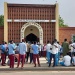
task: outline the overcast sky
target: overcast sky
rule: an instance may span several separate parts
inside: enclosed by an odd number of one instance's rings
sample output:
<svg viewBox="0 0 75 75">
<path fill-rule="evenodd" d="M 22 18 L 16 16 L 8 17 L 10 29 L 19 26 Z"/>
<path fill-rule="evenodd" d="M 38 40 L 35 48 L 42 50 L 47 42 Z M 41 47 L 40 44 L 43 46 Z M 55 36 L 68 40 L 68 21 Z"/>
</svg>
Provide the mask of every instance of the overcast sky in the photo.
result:
<svg viewBox="0 0 75 75">
<path fill-rule="evenodd" d="M 59 14 L 64 20 L 65 24 L 66 24 L 71 27 L 71 26 L 74 27 L 75 27 L 75 0 L 0 0 L 0 15 L 4 14 L 4 2 L 12 3 L 16 3 L 29 4 L 55 4 L 56 2 L 57 1 L 59 5 Z"/>
</svg>

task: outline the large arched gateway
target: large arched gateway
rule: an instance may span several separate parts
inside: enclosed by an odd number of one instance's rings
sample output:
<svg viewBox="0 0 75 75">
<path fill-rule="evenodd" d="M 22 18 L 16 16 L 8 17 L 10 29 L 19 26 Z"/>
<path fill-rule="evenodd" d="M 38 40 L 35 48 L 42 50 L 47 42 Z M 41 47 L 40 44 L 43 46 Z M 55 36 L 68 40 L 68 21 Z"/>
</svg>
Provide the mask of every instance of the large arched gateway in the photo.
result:
<svg viewBox="0 0 75 75">
<path fill-rule="evenodd" d="M 25 24 L 24 24 L 21 29 L 21 33 L 20 37 L 21 35 L 21 40 L 25 38 L 27 42 L 28 41 L 39 41 L 42 45 L 43 43 L 43 30 L 41 26 L 37 23 L 33 22 L 29 22 Z"/>
</svg>

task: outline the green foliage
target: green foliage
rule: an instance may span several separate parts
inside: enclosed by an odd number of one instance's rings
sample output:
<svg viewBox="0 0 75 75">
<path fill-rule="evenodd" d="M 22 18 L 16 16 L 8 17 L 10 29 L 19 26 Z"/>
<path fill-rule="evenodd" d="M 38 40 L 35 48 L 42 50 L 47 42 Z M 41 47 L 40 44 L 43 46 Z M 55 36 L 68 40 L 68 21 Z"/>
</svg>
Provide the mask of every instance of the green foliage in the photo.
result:
<svg viewBox="0 0 75 75">
<path fill-rule="evenodd" d="M 4 26 L 4 15 L 0 15 L 0 26 Z"/>
<path fill-rule="evenodd" d="M 63 17 L 62 19 L 59 15 L 59 27 L 68 27 L 68 25 L 64 24 L 64 22 Z"/>
</svg>

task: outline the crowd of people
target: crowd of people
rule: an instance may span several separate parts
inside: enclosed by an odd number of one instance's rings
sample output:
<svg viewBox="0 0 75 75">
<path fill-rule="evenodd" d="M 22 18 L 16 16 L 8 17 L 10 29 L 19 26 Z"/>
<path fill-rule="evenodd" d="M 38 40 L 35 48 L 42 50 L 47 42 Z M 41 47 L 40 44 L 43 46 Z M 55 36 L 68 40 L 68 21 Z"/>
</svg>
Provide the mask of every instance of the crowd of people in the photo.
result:
<svg viewBox="0 0 75 75">
<path fill-rule="evenodd" d="M 47 60 L 49 64 L 49 68 L 51 65 L 51 61 L 53 57 L 54 62 L 53 63 L 53 67 L 60 65 L 59 64 L 63 66 L 66 66 L 75 65 L 75 39 L 74 42 L 71 42 L 71 40 L 68 44 L 67 39 L 64 39 L 64 41 L 61 46 L 58 41 L 55 39 L 54 40 L 51 45 L 49 41 L 48 42 L 46 46 L 47 54 Z M 63 59 L 61 62 L 60 60 L 60 56 L 64 58 Z"/>
<path fill-rule="evenodd" d="M 52 66 L 51 65 L 52 60 L 53 58 L 53 67 L 58 66 L 59 64 L 63 66 L 66 66 L 75 65 L 75 39 L 74 42 L 71 42 L 71 40 L 68 44 L 67 39 L 64 39 L 64 41 L 61 46 L 58 41 L 55 39 L 54 39 L 52 43 L 49 41 L 46 43 L 48 44 L 42 45 L 41 44 L 34 41 L 35 42 L 28 42 L 26 43 L 24 39 L 21 40 L 23 41 L 17 44 L 14 43 L 13 40 L 10 40 L 8 44 L 7 43 L 3 41 L 2 44 L 0 44 L 1 57 L 0 60 L 2 66 L 5 66 L 6 64 L 6 59 L 8 55 L 9 63 L 10 68 L 14 68 L 15 57 L 17 60 L 17 67 L 15 68 L 19 68 L 20 63 L 21 61 L 21 68 L 23 68 L 25 63 L 28 63 L 29 55 L 30 57 L 30 62 L 29 60 L 30 65 L 32 63 L 34 63 L 34 66 L 35 68 L 38 62 L 38 67 L 41 67 L 40 60 L 39 62 L 39 57 L 43 56 L 43 51 L 46 51 L 46 60 L 48 61 L 47 64 L 48 62 L 48 67 Z M 60 57 L 64 58 L 62 59 L 64 60 L 60 61 Z M 36 64 L 36 60 L 37 58 L 37 62 Z"/>
</svg>

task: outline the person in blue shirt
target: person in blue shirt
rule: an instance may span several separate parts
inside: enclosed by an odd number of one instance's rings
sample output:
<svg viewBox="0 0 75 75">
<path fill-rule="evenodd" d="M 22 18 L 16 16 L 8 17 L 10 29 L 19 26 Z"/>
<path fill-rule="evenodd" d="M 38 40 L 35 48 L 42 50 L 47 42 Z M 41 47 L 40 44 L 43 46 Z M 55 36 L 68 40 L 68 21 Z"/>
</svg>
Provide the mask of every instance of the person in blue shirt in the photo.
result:
<svg viewBox="0 0 75 75">
<path fill-rule="evenodd" d="M 4 43 L 4 41 L 2 41 L 1 50 L 1 52 L 2 64 L 0 65 L 5 66 L 5 55 L 6 49 Z"/>
<path fill-rule="evenodd" d="M 39 54 L 39 48 L 37 44 L 36 43 L 35 41 L 33 45 L 32 44 L 33 56 L 33 61 L 35 66 L 33 67 L 36 67 L 36 58 L 37 60 L 39 68 L 40 67 Z"/>
<path fill-rule="evenodd" d="M 11 40 L 9 45 L 8 46 L 8 51 L 10 62 L 10 68 L 14 68 L 14 57 L 15 51 L 14 50 L 15 48 L 12 40 Z"/>
<path fill-rule="evenodd" d="M 22 63 L 21 66 L 21 70 L 24 66 L 24 64 L 26 53 L 26 47 L 25 40 L 23 38 L 22 41 L 19 45 L 19 57 L 17 67 L 18 68 L 20 64 L 20 61 Z"/>
</svg>

